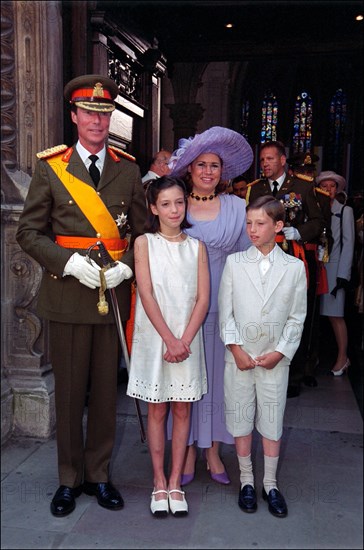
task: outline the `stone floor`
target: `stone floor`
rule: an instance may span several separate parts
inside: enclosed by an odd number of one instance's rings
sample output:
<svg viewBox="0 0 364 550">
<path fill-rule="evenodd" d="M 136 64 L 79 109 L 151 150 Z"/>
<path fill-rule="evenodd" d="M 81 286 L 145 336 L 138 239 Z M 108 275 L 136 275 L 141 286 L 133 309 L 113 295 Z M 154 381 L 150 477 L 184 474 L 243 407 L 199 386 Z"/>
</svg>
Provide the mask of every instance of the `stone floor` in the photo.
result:
<svg viewBox="0 0 364 550">
<path fill-rule="evenodd" d="M 124 509 L 116 512 L 108 511 L 98 506 L 95 498 L 82 494 L 77 500 L 76 510 L 64 519 L 54 518 L 49 511 L 50 500 L 58 486 L 56 466 L 56 440 L 15 439 L 9 441 L 2 449 L 1 493 L 2 515 L 1 548 L 6 549 L 102 549 L 225 548 L 354 549 L 363 547 L 363 499 L 362 340 L 352 337 L 357 327 L 351 333 L 350 357 L 352 362 L 350 374 L 336 379 L 329 372 L 335 352 L 329 333 L 324 327 L 324 342 L 317 371 L 318 388 L 303 387 L 300 396 L 287 401 L 281 457 L 278 474 L 279 486 L 287 501 L 289 512 L 286 519 L 272 517 L 260 496 L 263 473 L 262 446 L 255 435 L 253 451 L 259 510 L 254 514 L 244 514 L 237 505 L 239 478 L 236 456 L 232 446 L 222 445 L 222 456 L 232 481 L 230 486 L 221 486 L 212 481 L 200 456 L 197 463 L 195 480 L 185 488 L 190 510 L 188 517 L 156 519 L 150 514 L 149 505 L 152 486 L 152 469 L 146 444 L 141 443 L 133 401 L 125 395 L 125 384 L 119 384 L 118 421 L 117 438 L 112 466 L 112 479 L 126 500 Z M 146 407 L 142 403 L 142 411 L 146 423 Z"/>
</svg>

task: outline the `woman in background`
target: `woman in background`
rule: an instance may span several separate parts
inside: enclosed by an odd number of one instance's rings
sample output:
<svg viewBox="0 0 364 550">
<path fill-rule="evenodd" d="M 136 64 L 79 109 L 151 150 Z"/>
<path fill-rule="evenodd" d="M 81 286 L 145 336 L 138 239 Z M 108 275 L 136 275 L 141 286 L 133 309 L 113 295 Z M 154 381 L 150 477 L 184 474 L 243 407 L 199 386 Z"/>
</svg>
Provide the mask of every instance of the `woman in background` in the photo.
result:
<svg viewBox="0 0 364 550">
<path fill-rule="evenodd" d="M 330 193 L 331 207 L 331 229 L 334 242 L 329 261 L 326 265 L 329 289 L 329 293 L 321 295 L 320 308 L 320 314 L 328 317 L 334 333 L 338 349 L 337 358 L 331 371 L 335 377 L 343 375 L 350 365 L 350 360 L 347 355 L 347 349 L 348 341 L 347 328 L 344 316 L 345 300 L 345 292 L 348 287 L 351 276 L 355 239 L 355 231 L 353 210 L 350 206 L 340 203 L 335 197 L 346 189 L 346 179 L 332 171 L 325 171 L 320 173 L 316 180 L 317 184 L 323 189 Z"/>
</svg>

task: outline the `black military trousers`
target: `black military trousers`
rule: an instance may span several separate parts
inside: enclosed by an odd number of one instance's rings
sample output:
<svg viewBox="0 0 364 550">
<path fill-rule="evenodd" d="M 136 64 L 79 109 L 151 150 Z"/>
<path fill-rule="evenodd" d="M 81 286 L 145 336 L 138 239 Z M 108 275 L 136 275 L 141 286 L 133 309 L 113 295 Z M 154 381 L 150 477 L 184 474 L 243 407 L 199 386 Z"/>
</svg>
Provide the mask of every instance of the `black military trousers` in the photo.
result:
<svg viewBox="0 0 364 550">
<path fill-rule="evenodd" d="M 112 324 L 69 324 L 50 321 L 50 344 L 51 358 L 55 381 L 56 425 L 59 480 L 61 485 L 77 488 L 84 480 L 97 483 L 109 481 L 109 466 L 114 444 L 116 423 L 117 377 L 119 350 L 119 343 L 116 326 Z M 85 408 L 85 397 L 90 380 L 86 427 L 83 424 Z"/>
</svg>

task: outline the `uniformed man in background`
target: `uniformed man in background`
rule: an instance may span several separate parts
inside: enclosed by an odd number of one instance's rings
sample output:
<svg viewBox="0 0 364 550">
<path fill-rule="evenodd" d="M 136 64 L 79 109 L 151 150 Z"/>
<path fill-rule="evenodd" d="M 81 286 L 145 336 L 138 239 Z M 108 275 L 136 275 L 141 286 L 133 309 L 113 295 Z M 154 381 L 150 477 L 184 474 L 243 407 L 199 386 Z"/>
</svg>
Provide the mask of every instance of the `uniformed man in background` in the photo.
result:
<svg viewBox="0 0 364 550">
<path fill-rule="evenodd" d="M 316 163 L 320 160 L 318 156 L 308 152 L 298 153 L 287 159 L 289 171 L 294 177 L 301 178 L 313 187 L 316 199 L 322 212 L 325 222 L 324 230 L 320 237 L 304 243 L 305 255 L 309 267 L 312 280 L 308 292 L 306 326 L 303 336 L 305 340 L 303 344 L 306 350 L 306 357 L 303 382 L 307 387 L 317 387 L 317 381 L 315 377 L 315 369 L 319 361 L 319 345 L 320 333 L 319 329 L 320 311 L 319 305 L 320 295 L 328 291 L 325 266 L 330 254 L 333 243 L 331 228 L 331 215 L 330 194 L 316 185 L 315 177 L 317 174 Z M 316 286 L 312 282 L 316 281 Z"/>
</svg>

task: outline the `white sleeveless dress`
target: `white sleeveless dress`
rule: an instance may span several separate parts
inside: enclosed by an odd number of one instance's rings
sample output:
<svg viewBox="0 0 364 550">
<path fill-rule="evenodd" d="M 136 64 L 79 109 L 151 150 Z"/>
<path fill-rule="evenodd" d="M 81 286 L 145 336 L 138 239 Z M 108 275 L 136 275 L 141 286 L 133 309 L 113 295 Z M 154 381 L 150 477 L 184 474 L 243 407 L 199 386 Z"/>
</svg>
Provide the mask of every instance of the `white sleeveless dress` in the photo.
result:
<svg viewBox="0 0 364 550">
<path fill-rule="evenodd" d="M 192 353 L 185 361 L 178 363 L 169 363 L 162 359 L 167 347 L 147 316 L 137 291 L 135 318 L 127 395 L 150 402 L 185 401 L 198 401 L 207 391 L 207 380 L 202 329 L 199 330 L 190 346 Z M 168 326 L 176 337 L 181 337 L 188 323 L 196 301 L 197 285 L 199 241 L 189 236 L 182 242 L 169 241 L 158 234 L 147 233 L 150 270 L 154 295 Z"/>
</svg>

